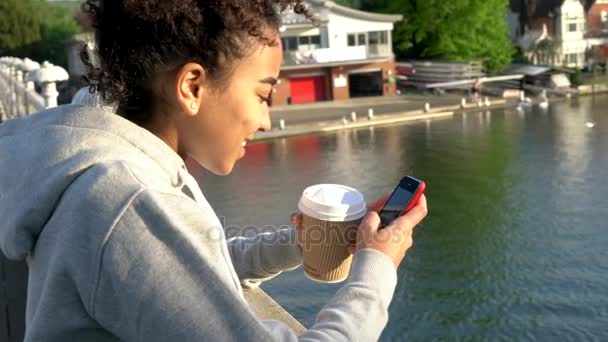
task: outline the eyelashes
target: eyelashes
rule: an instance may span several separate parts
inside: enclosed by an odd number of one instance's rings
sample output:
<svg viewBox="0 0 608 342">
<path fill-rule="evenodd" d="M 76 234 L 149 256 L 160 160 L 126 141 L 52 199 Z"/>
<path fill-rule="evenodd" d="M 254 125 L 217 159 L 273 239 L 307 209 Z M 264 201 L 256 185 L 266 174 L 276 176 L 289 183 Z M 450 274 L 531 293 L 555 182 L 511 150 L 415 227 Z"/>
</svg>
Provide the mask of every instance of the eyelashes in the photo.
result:
<svg viewBox="0 0 608 342">
<path fill-rule="evenodd" d="M 272 92 L 273 94 L 272 88 L 267 97 L 261 96 L 259 96 L 261 103 L 264 102 L 266 102 L 269 106 L 272 99 Z"/>
<path fill-rule="evenodd" d="M 261 103 L 266 102 L 268 104 L 270 104 L 271 98 L 272 97 L 267 97 L 259 96 L 259 97 L 261 101 Z"/>
</svg>

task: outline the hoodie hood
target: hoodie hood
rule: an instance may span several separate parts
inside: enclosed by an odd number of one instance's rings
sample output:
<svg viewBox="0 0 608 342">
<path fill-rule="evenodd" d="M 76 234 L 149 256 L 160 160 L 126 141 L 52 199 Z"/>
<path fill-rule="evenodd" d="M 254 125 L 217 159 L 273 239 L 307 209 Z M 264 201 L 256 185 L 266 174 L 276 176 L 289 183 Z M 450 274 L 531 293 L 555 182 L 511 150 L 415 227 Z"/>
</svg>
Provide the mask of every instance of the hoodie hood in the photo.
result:
<svg viewBox="0 0 608 342">
<path fill-rule="evenodd" d="M 84 172 L 90 167 L 98 163 L 128 158 L 132 154 L 144 155 L 156 162 L 164 172 L 160 177 L 165 177 L 174 187 L 182 187 L 185 167 L 182 159 L 163 141 L 147 130 L 115 114 L 94 108 L 77 105 L 66 105 L 43 111 L 24 118 L 8 121 L 0 124 L 0 248 L 7 257 L 14 260 L 24 259 L 34 248 L 37 238 L 52 215 L 66 189 Z"/>
</svg>

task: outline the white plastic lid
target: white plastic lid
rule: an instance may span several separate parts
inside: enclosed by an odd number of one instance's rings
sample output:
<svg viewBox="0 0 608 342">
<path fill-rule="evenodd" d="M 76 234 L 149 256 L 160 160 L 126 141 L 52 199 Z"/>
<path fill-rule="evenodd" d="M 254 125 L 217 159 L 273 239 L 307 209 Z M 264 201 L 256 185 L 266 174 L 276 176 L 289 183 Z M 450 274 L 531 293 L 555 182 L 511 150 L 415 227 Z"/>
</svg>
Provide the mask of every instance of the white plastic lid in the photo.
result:
<svg viewBox="0 0 608 342">
<path fill-rule="evenodd" d="M 367 209 L 363 194 L 354 188 L 335 184 L 318 184 L 305 189 L 299 202 L 298 207 L 301 212 L 307 216 L 326 221 L 350 221 L 358 219 L 366 215 Z"/>
</svg>

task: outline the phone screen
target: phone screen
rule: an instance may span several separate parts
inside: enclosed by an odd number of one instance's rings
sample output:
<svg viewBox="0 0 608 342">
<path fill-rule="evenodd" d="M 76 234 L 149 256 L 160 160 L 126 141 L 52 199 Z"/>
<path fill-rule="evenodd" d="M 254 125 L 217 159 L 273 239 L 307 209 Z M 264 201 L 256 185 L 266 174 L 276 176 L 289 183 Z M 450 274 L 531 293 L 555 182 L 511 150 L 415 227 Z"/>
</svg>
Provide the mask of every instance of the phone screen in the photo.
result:
<svg viewBox="0 0 608 342">
<path fill-rule="evenodd" d="M 388 200 L 384 207 L 380 212 L 381 226 L 385 227 L 389 225 L 392 221 L 399 217 L 401 213 L 412 198 L 413 197 L 413 193 L 402 187 L 398 186 L 394 192 Z"/>
</svg>

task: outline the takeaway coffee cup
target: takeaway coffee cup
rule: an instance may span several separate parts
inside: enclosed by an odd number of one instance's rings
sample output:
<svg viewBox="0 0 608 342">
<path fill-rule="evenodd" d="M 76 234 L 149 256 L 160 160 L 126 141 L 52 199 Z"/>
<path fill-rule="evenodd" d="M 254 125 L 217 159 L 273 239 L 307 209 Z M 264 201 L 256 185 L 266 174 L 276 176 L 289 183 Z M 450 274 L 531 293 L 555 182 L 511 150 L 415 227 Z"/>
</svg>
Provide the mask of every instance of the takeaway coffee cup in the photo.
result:
<svg viewBox="0 0 608 342">
<path fill-rule="evenodd" d="M 362 193 L 350 187 L 334 184 L 320 184 L 306 188 L 303 193 L 299 202 L 298 207 L 303 216 L 303 229 L 300 233 L 300 237 L 303 244 L 304 272 L 311 280 L 327 283 L 334 283 L 344 281 L 348 275 L 352 261 L 352 257 L 348 251 L 348 244 L 356 242 L 357 229 L 367 210 L 366 204 Z"/>
</svg>

